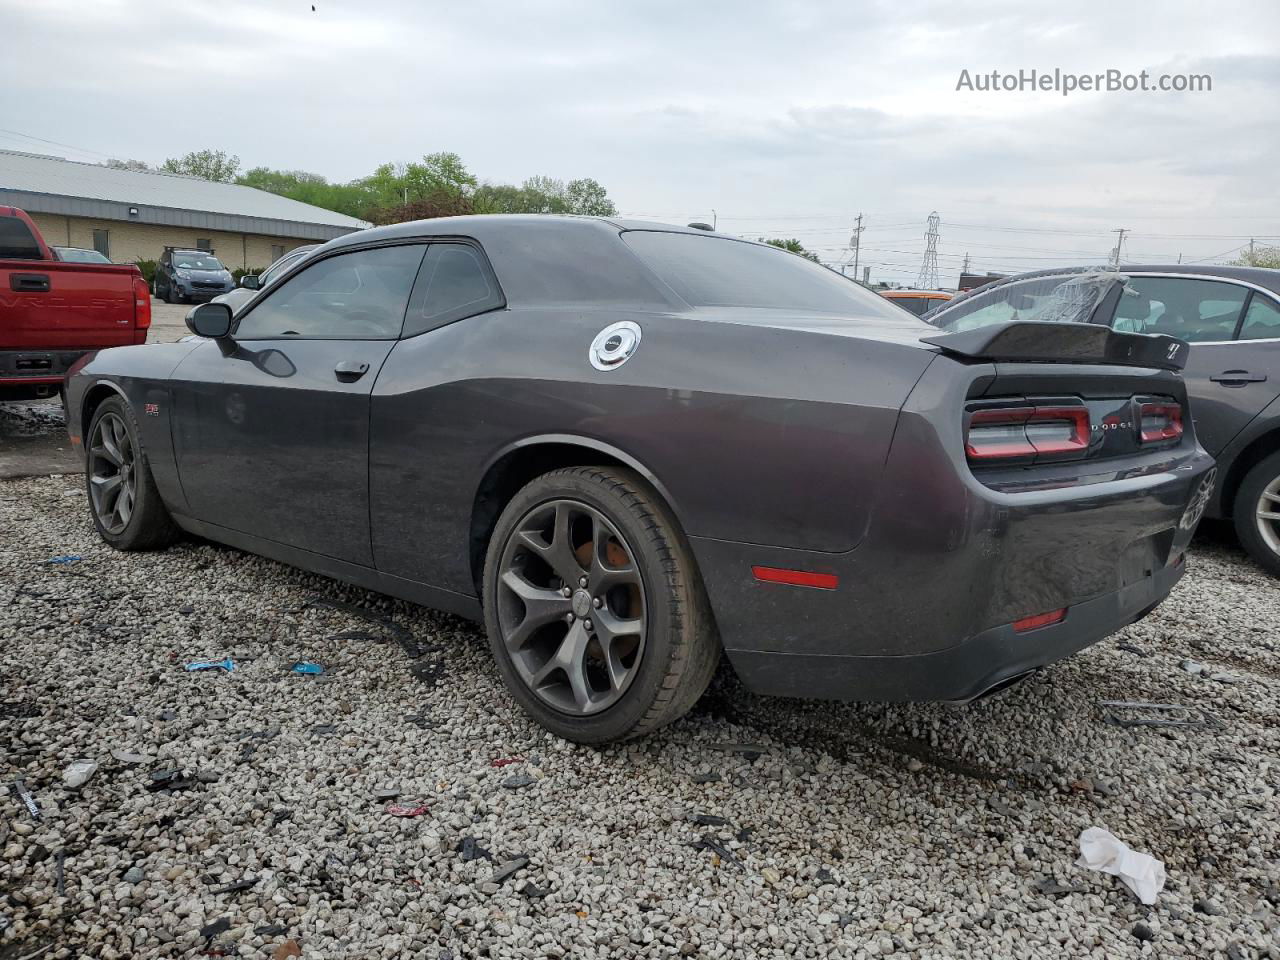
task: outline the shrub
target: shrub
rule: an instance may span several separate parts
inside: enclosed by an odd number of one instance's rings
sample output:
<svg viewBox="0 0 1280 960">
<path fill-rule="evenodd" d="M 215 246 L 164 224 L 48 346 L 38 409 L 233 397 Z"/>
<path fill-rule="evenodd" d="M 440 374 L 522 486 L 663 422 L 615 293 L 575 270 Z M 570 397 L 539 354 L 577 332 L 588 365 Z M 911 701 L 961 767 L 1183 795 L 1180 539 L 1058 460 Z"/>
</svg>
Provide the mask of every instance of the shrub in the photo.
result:
<svg viewBox="0 0 1280 960">
<path fill-rule="evenodd" d="M 158 261 L 153 259 L 139 259 L 135 263 L 140 269 L 145 280 L 149 286 L 153 284 Z"/>
</svg>

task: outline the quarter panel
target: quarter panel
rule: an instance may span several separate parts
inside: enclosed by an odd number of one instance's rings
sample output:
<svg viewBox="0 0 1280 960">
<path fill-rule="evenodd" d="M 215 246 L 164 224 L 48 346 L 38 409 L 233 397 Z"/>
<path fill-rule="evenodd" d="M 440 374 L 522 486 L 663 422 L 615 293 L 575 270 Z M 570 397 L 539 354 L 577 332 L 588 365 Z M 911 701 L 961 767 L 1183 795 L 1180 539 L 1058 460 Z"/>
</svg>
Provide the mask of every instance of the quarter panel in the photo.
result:
<svg viewBox="0 0 1280 960">
<path fill-rule="evenodd" d="M 393 349 L 375 385 L 372 408 L 370 482 L 375 561 L 380 570 L 458 591 L 472 592 L 468 542 L 470 513 L 480 478 L 499 453 L 526 437 L 557 434 L 593 439 L 622 451 L 662 481 L 688 534 L 830 552 L 850 550 L 863 536 L 900 406 L 934 354 L 926 350 L 848 336 L 652 313 L 518 309 L 486 314 L 401 342 Z M 588 361 L 588 346 L 602 327 L 621 319 L 634 320 L 644 332 L 636 355 L 616 370 L 596 371 Z"/>
</svg>

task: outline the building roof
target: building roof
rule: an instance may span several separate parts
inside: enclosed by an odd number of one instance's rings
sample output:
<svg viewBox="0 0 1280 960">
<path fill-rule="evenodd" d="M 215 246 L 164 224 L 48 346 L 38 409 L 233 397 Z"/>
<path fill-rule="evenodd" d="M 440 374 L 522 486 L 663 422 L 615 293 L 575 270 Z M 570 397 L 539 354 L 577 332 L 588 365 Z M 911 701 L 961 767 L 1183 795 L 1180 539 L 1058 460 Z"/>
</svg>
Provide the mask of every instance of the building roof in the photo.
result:
<svg viewBox="0 0 1280 960">
<path fill-rule="evenodd" d="M 35 212 L 288 237 L 325 240 L 369 226 L 361 220 L 250 187 L 166 173 L 125 170 L 49 156 L 0 150 L 0 202 Z"/>
</svg>

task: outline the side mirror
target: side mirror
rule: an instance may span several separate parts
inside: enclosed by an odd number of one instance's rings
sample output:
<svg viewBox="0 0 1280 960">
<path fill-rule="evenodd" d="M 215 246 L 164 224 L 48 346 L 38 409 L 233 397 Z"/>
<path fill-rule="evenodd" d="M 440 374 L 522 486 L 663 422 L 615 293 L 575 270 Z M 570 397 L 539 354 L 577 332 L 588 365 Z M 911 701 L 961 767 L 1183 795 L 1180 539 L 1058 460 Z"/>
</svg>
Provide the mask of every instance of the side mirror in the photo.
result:
<svg viewBox="0 0 1280 960">
<path fill-rule="evenodd" d="M 229 336 L 232 323 L 232 310 L 226 303 L 208 302 L 196 306 L 186 314 L 185 320 L 187 327 L 198 336 L 215 339 L 222 339 Z"/>
<path fill-rule="evenodd" d="M 239 282 L 239 287 L 250 290 L 256 290 L 260 289 L 260 279 L 258 275 L 243 275 Z"/>
</svg>

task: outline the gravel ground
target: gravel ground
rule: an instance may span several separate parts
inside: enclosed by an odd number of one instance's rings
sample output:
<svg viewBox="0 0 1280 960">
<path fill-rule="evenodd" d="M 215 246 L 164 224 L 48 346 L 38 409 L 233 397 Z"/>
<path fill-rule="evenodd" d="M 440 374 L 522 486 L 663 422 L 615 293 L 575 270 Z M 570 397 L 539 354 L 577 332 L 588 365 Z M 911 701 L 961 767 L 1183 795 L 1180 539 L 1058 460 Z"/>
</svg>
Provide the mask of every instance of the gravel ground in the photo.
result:
<svg viewBox="0 0 1280 960">
<path fill-rule="evenodd" d="M 1280 956 L 1280 731 L 1280 587 L 1225 544 L 1200 541 L 1176 595 L 1147 620 L 999 697 L 968 707 L 822 704 L 752 698 L 724 671 L 691 717 L 641 742 L 598 751 L 555 740 L 520 715 L 498 681 L 476 626 L 227 549 L 194 542 L 155 555 L 119 555 L 98 542 L 72 477 L 0 483 L 0 745 L 0 778 L 23 777 L 44 813 L 36 822 L 9 792 L 0 802 L 0 957 L 293 956 L 290 940 L 308 957 L 977 957 Z M 1075 867 L 1077 835 L 1096 824 L 1166 863 L 1170 879 L 1155 908 L 1142 907 L 1117 879 Z M 1208 726 L 1126 728 L 1106 722 L 1100 698 L 1184 704 Z M 63 786 L 63 769 L 81 757 L 101 764 L 79 790 Z M 235 672 L 184 672 L 188 659 L 232 657 Z M 398 790 L 396 803 L 425 812 L 393 817 L 377 790 Z M 324 664 L 322 677 L 289 673 L 299 659 Z M 82 554 L 77 564 L 47 564 L 62 554 Z"/>
</svg>

